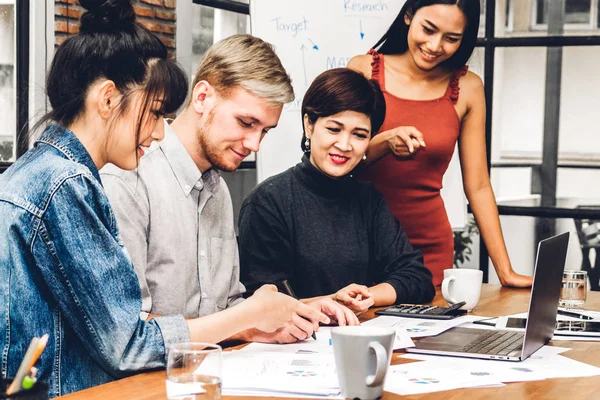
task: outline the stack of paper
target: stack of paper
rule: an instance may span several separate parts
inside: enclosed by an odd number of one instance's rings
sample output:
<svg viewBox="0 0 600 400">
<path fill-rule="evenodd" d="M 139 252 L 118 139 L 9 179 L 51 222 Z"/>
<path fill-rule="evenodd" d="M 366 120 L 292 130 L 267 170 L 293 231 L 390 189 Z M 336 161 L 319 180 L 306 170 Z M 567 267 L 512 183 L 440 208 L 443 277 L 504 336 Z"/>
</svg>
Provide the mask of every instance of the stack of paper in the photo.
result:
<svg viewBox="0 0 600 400">
<path fill-rule="evenodd" d="M 279 353 L 231 351 L 223 353 L 223 393 L 234 391 L 238 393 L 242 392 L 247 395 L 262 395 L 266 393 L 277 394 L 286 393 L 290 395 L 331 396 L 337 396 L 340 392 L 333 357 L 329 355 L 277 352 Z"/>
<path fill-rule="evenodd" d="M 240 350 L 223 353 L 223 382 L 222 390 L 224 395 L 241 395 L 265 397 L 311 397 L 340 398 L 340 392 L 336 373 L 329 328 L 321 328 L 317 334 L 318 340 L 309 339 L 291 344 L 272 344 L 252 343 Z"/>
<path fill-rule="evenodd" d="M 400 357 L 423 361 L 413 363 L 391 366 L 386 379 L 385 390 L 403 395 L 423 393 L 461 388 L 500 385 L 511 382 L 529 381 L 563 377 L 579 377 L 600 375 L 600 368 L 576 361 L 559 354 L 570 349 L 556 347 L 544 346 L 526 360 L 518 363 L 512 362 L 413 354 L 408 354 Z"/>
<path fill-rule="evenodd" d="M 317 333 L 317 340 L 310 339 L 286 345 L 252 343 L 240 350 L 223 353 L 223 395 L 232 395 L 266 397 L 329 398 L 341 398 L 334 360 L 330 328 L 323 327 Z M 526 360 L 518 363 L 512 362 L 413 354 L 408 354 L 401 357 L 420 361 L 390 366 L 385 383 L 385 390 L 403 395 L 416 394 L 472 387 L 501 386 L 505 383 L 563 377 L 574 377 L 600 375 L 600 369 L 559 355 L 568 349 L 558 347 L 544 346 Z M 396 329 L 395 348 L 410 347 L 414 345 L 409 336 L 419 337 L 438 334 L 453 327 L 485 317 L 466 316 L 450 320 L 439 320 L 392 317 L 379 317 L 363 324 L 369 326 L 392 327 Z"/>
</svg>

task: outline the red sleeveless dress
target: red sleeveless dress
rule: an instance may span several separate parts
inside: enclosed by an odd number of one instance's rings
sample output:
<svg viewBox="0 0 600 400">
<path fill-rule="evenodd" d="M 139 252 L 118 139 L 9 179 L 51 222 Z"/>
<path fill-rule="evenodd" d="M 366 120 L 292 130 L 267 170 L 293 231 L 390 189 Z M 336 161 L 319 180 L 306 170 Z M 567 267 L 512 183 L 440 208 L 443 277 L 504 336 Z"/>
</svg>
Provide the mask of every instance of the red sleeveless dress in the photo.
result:
<svg viewBox="0 0 600 400">
<path fill-rule="evenodd" d="M 431 100 L 413 100 L 398 98 L 385 90 L 384 56 L 371 49 L 372 61 L 372 78 L 379 83 L 385 97 L 387 110 L 381 132 L 400 126 L 413 126 L 423 134 L 426 147 L 421 149 L 413 158 L 400 160 L 389 154 L 372 164 L 359 178 L 373 183 L 376 189 L 381 192 L 388 203 L 394 216 L 399 220 L 412 245 L 423 253 L 425 265 L 433 273 L 433 284 L 440 285 L 443 278 L 443 269 L 453 268 L 453 234 L 440 192 L 443 176 L 451 160 L 460 129 L 460 120 L 454 107 L 459 97 L 458 79 L 467 73 L 467 66 L 455 73 L 451 79 L 445 94 L 439 98 Z"/>
</svg>

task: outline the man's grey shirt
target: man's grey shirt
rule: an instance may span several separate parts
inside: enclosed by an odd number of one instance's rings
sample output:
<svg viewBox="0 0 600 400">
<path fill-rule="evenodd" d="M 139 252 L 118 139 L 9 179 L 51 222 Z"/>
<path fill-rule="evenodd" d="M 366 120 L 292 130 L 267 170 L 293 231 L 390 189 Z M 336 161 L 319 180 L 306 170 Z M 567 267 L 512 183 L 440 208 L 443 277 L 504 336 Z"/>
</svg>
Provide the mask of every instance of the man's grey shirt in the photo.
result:
<svg viewBox="0 0 600 400">
<path fill-rule="evenodd" d="M 182 314 L 188 319 L 211 314 L 240 302 L 245 289 L 239 280 L 240 269 L 231 198 L 226 184 L 217 171 L 211 169 L 202 174 L 175 133 L 165 121 L 165 136 L 163 141 L 152 146 L 141 160 L 138 169 L 134 171 L 123 171 L 110 163 L 101 170 L 101 179 L 115 213 L 121 234 L 139 279 L 143 298 L 142 311 L 159 315 Z"/>
</svg>

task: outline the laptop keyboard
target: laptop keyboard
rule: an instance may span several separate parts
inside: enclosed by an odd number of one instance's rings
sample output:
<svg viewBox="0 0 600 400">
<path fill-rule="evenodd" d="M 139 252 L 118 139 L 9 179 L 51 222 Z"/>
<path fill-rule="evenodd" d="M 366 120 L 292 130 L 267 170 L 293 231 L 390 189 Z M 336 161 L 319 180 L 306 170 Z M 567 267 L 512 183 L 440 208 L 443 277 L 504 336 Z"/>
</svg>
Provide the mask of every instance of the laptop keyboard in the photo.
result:
<svg viewBox="0 0 600 400">
<path fill-rule="evenodd" d="M 524 334 L 522 332 L 504 331 L 489 331 L 479 337 L 474 341 L 466 345 L 460 349 L 460 352 L 497 355 L 507 355 L 516 350 L 521 350 L 523 343 Z"/>
</svg>

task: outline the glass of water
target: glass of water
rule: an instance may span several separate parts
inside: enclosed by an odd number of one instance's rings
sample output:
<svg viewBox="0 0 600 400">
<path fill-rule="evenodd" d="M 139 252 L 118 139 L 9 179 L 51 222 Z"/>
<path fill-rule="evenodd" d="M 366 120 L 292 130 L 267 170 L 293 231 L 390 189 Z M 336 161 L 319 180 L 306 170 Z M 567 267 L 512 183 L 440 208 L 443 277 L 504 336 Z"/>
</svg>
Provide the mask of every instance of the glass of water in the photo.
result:
<svg viewBox="0 0 600 400">
<path fill-rule="evenodd" d="M 559 306 L 567 308 L 578 308 L 583 306 L 586 300 L 587 290 L 587 271 L 564 270 L 563 274 L 559 302 Z"/>
<path fill-rule="evenodd" d="M 168 399 L 187 400 L 221 400 L 221 378 L 222 350 L 220 345 L 204 343 L 178 343 L 170 346 L 168 351 L 166 391 Z"/>
</svg>

